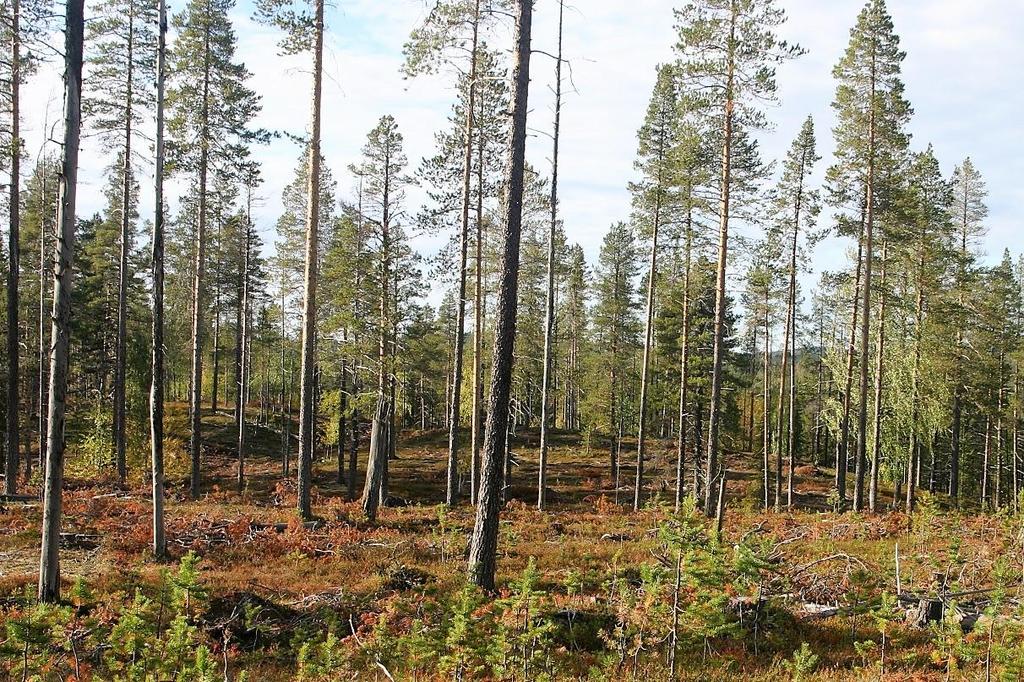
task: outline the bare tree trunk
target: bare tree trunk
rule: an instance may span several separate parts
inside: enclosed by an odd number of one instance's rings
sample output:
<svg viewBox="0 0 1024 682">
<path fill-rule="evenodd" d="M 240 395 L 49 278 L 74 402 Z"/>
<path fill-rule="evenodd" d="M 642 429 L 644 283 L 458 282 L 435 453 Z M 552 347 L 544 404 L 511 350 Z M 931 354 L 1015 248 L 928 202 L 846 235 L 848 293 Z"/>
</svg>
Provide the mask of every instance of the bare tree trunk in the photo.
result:
<svg viewBox="0 0 1024 682">
<path fill-rule="evenodd" d="M 556 237 L 558 210 L 558 170 L 562 91 L 562 55 L 564 2 L 559 0 L 558 50 L 556 57 L 555 113 L 554 117 L 550 220 L 548 240 L 546 309 L 544 347 L 544 363 L 542 385 L 538 489 L 537 508 L 543 512 L 546 505 L 547 466 L 548 461 L 550 408 L 552 376 L 554 372 L 553 357 L 555 338 L 555 297 Z"/>
<path fill-rule="evenodd" d="M 156 558 L 161 559 L 166 556 L 164 510 L 164 453 L 163 449 L 164 415 L 164 242 L 164 106 L 165 92 L 167 13 L 165 0 L 158 0 L 159 24 L 157 62 L 156 137 L 155 187 L 154 217 L 152 239 L 152 327 L 150 417 L 152 471 L 152 513 L 153 551 Z"/>
<path fill-rule="evenodd" d="M 719 437 L 721 416 L 724 346 L 724 334 L 726 307 L 726 281 L 732 173 L 732 154 L 734 115 L 734 96 L 736 29 L 738 9 L 734 2 L 730 18 L 730 37 L 727 58 L 727 80 L 725 88 L 725 100 L 723 115 L 723 135 L 719 219 L 719 242 L 716 272 L 716 300 L 713 330 L 713 350 L 710 411 L 708 425 L 708 445 L 705 465 L 707 485 L 705 491 L 704 510 L 706 516 L 711 516 L 714 511 L 714 487 L 711 480 L 720 467 L 719 460 Z"/>
<path fill-rule="evenodd" d="M 119 481 L 123 484 L 127 476 L 126 449 L 126 357 L 128 266 L 130 246 L 132 170 L 131 162 L 134 82 L 134 4 L 129 2 L 128 17 L 126 72 L 125 130 L 121 204 L 120 238 L 116 354 L 114 389 L 113 432 L 116 464 Z"/>
<path fill-rule="evenodd" d="M 511 99 L 511 123 L 504 183 L 505 187 L 502 210 L 504 226 L 504 244 L 497 303 L 491 384 L 482 456 L 482 475 L 474 529 L 469 548 L 468 570 L 470 581 L 485 590 L 493 591 L 495 587 L 496 557 L 498 534 L 499 508 L 503 478 L 501 470 L 506 448 L 513 360 L 517 320 L 518 286 L 525 166 L 525 154 L 531 48 L 532 0 L 517 0 L 515 7 L 516 18 L 514 63 Z"/>
<path fill-rule="evenodd" d="M 62 168 L 59 180 L 59 193 L 54 262 L 54 295 L 47 446 L 38 597 L 40 602 L 53 603 L 59 601 L 60 587 L 59 545 L 61 522 L 65 443 L 64 438 L 68 364 L 69 360 L 72 272 L 75 243 L 76 195 L 80 135 L 84 18 L 84 0 L 69 0 L 66 5 L 65 50 L 65 119 Z"/>
<path fill-rule="evenodd" d="M 204 77 L 202 85 L 202 103 L 200 141 L 198 221 L 196 237 L 192 299 L 191 374 L 189 411 L 191 431 L 189 445 L 191 462 L 190 483 L 190 496 L 194 501 L 199 499 L 201 483 L 200 475 L 201 459 L 202 365 L 205 248 L 208 198 L 207 191 L 210 136 L 209 121 L 211 66 L 210 61 L 210 30 L 207 26 L 204 37 Z"/>
<path fill-rule="evenodd" d="M 11 49 L 11 141 L 10 158 L 11 170 L 9 212 L 7 304 L 7 401 L 5 455 L 5 494 L 17 494 L 17 481 L 19 469 L 19 338 L 19 313 L 20 191 L 20 165 L 21 149 L 20 126 L 20 6 L 20 0 L 12 0 Z"/>
<path fill-rule="evenodd" d="M 312 469 L 315 446 L 315 426 L 314 419 L 316 352 L 315 346 L 317 315 L 316 293 L 317 289 L 318 241 L 320 202 L 321 142 L 321 105 L 324 20 L 324 0 L 316 0 L 315 11 L 313 61 L 313 85 L 308 177 L 307 210 L 301 368 L 299 450 L 298 475 L 298 512 L 300 517 L 307 520 L 312 517 L 311 505 Z"/>
</svg>

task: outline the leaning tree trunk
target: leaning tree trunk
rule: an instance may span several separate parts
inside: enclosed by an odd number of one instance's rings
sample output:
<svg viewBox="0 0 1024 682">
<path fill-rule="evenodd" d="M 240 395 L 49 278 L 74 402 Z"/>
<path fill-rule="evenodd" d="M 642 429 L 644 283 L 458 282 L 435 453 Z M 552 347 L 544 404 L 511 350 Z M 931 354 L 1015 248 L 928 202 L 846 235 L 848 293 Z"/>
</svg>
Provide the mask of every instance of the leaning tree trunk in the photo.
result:
<svg viewBox="0 0 1024 682">
<path fill-rule="evenodd" d="M 16 494 L 19 469 L 19 342 L 18 309 L 20 230 L 20 160 L 21 152 L 19 95 L 20 85 L 20 0 L 12 0 L 11 52 L 11 138 L 10 159 L 11 169 L 9 210 L 7 308 L 7 363 L 8 369 L 5 456 L 5 494 Z"/>
<path fill-rule="evenodd" d="M 298 483 L 297 507 L 300 518 L 309 520 L 312 516 L 311 505 L 312 468 L 315 446 L 314 402 L 315 398 L 314 385 L 316 361 L 315 339 L 317 318 L 316 297 L 317 286 L 318 244 L 321 156 L 321 105 L 324 16 L 324 0 L 317 0 L 315 12 L 313 62 L 313 84 L 308 176 L 304 293 L 302 333 L 299 440 Z"/>
<path fill-rule="evenodd" d="M 475 122 L 475 102 L 477 87 L 477 49 L 479 33 L 480 0 L 476 0 L 470 56 L 471 61 L 464 135 L 461 219 L 459 274 L 451 397 L 448 428 L 449 433 L 445 504 L 454 505 L 459 495 L 458 442 L 461 417 L 461 393 L 464 358 L 464 351 L 468 250 L 470 223 L 471 186 L 473 149 L 473 133 Z"/>
<path fill-rule="evenodd" d="M 57 603 L 60 595 L 60 578 L 59 555 L 65 444 L 64 439 L 68 365 L 70 348 L 72 271 L 75 241 L 75 209 L 80 133 L 84 19 L 84 0 L 69 0 L 66 5 L 65 49 L 65 119 L 62 166 L 59 179 L 59 192 L 54 261 L 54 283 L 52 339 L 47 438 L 48 442 L 44 484 L 44 500 L 38 598 L 40 602 Z"/>
<path fill-rule="evenodd" d="M 719 464 L 720 432 L 723 373 L 724 343 L 724 333 L 726 310 L 726 282 L 732 172 L 732 152 L 734 119 L 735 39 L 738 8 L 734 4 L 730 19 L 730 36 L 727 60 L 727 80 L 725 90 L 719 220 L 719 244 L 716 271 L 716 299 L 713 329 L 713 349 L 710 410 L 708 424 L 708 439 L 705 477 L 707 484 L 704 493 L 704 512 L 709 518 L 715 511 L 715 490 L 712 481 L 721 468 L 723 484 L 725 467 Z"/>
<path fill-rule="evenodd" d="M 524 186 L 526 133 L 531 46 L 532 0 L 516 0 L 515 50 L 511 102 L 511 124 L 505 172 L 502 214 L 504 225 L 504 247 L 501 265 L 496 314 L 492 374 L 482 457 L 482 475 L 474 529 L 469 548 L 468 570 L 470 581 L 491 593 L 495 587 L 496 557 L 498 534 L 499 506 L 502 495 L 503 479 L 502 467 L 505 457 L 518 303 L 518 283 Z"/>
<path fill-rule="evenodd" d="M 166 547 L 164 513 L 164 463 L 163 459 L 164 377 L 164 198 L 163 194 L 164 166 L 164 104 L 167 15 L 165 0 L 159 0 L 159 24 L 157 64 L 155 203 L 152 243 L 152 333 L 150 411 L 152 471 L 152 510 L 153 552 L 158 559 L 166 556 Z"/>
<path fill-rule="evenodd" d="M 559 7 L 558 49 L 556 59 L 555 115 L 554 113 L 550 220 L 547 257 L 547 281 L 542 394 L 537 508 L 543 512 L 546 504 L 547 468 L 549 443 L 550 397 L 553 369 L 553 360 L 555 301 L 556 234 L 558 211 L 558 169 L 562 92 L 562 47 L 564 3 L 560 0 Z"/>
</svg>

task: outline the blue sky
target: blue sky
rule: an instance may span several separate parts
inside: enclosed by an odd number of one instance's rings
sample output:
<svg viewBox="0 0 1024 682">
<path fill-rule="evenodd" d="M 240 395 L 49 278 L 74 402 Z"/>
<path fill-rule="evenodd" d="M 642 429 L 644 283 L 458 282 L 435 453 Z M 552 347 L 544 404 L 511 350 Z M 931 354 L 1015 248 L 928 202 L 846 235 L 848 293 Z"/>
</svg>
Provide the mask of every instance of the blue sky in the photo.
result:
<svg viewBox="0 0 1024 682">
<path fill-rule="evenodd" d="M 988 237 L 983 247 L 991 261 L 1008 248 L 1016 254 L 1024 250 L 1019 208 L 1024 202 L 1024 142 L 1020 122 L 1024 106 L 1024 42 L 1024 2 L 1013 0 L 889 0 L 890 10 L 908 56 L 903 66 L 908 96 L 916 112 L 910 126 L 916 150 L 932 143 L 946 173 L 969 154 L 987 179 L 991 212 Z M 577 0 L 566 16 L 565 51 L 578 92 L 567 95 L 564 108 L 561 178 L 562 213 L 569 239 L 581 243 L 592 261 L 609 223 L 629 217 L 628 183 L 634 176 L 635 132 L 642 119 L 658 63 L 673 58 L 673 0 Z M 324 109 L 324 153 L 344 196 L 351 195 L 352 183 L 344 169 L 357 158 L 366 133 L 383 113 L 394 114 L 405 136 L 411 165 L 432 153 L 433 132 L 444 125 L 453 93 L 442 76 L 406 82 L 399 73 L 402 43 L 424 15 L 427 0 L 337 0 L 329 10 Z M 779 71 L 780 104 L 768 111 L 776 129 L 762 139 L 766 158 L 779 158 L 809 113 L 816 119 L 823 171 L 830 161 L 833 82 L 830 71 L 843 50 L 863 0 L 780 0 L 790 17 L 782 35 L 808 48 L 808 54 Z M 259 126 L 302 134 L 308 124 L 308 58 L 277 56 L 275 31 L 251 22 L 251 7 L 247 1 L 235 10 L 240 57 L 254 74 L 251 86 L 264 97 Z M 257 151 L 266 178 L 256 218 L 269 243 L 280 204 L 280 190 L 291 178 L 300 149 L 283 139 Z M 61 86 L 57 66 L 45 67 L 26 89 L 26 133 L 30 150 L 39 149 L 43 119 L 35 114 L 47 108 L 50 122 L 59 118 Z M 80 210 L 84 215 L 102 208 L 102 173 L 108 161 L 94 141 L 86 141 L 82 156 Z M 540 56 L 534 59 L 530 127 L 541 130 L 550 129 L 552 62 Z M 535 12 L 534 47 L 553 53 L 557 2 L 538 0 Z M 820 246 L 813 260 L 816 271 L 839 266 L 847 244 L 831 239 Z M 540 168 L 548 168 L 550 140 L 541 134 L 529 139 L 528 157 Z M 436 240 L 420 238 L 417 245 L 428 252 L 437 248 Z M 414 190 L 408 197 L 414 205 L 422 196 Z"/>
</svg>

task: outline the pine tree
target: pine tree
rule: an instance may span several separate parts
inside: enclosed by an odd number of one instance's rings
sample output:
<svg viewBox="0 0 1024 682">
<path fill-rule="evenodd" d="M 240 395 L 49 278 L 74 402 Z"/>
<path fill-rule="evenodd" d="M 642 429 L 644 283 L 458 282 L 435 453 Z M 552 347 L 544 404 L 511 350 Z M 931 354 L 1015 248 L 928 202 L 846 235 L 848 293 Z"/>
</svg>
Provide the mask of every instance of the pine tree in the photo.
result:
<svg viewBox="0 0 1024 682">
<path fill-rule="evenodd" d="M 87 41 L 90 48 L 87 60 L 89 67 L 84 113 L 87 122 L 109 146 L 119 148 L 121 168 L 118 173 L 121 179 L 119 217 L 120 221 L 117 309 L 113 398 L 113 439 L 118 477 L 123 482 L 127 474 L 125 428 L 126 410 L 125 383 L 127 344 L 128 291 L 131 274 L 128 270 L 133 237 L 137 201 L 133 194 L 135 188 L 133 151 L 142 125 L 153 108 L 152 87 L 155 75 L 156 43 L 153 26 L 157 23 L 156 6 L 134 0 L 105 0 L 92 8 L 94 14 L 89 23 Z"/>
<path fill-rule="evenodd" d="M 638 158 L 635 165 L 641 174 L 641 181 L 632 187 L 637 220 L 650 240 L 649 267 L 647 277 L 646 316 L 643 357 L 641 366 L 636 474 L 633 507 L 639 511 L 643 500 L 644 464 L 648 420 L 649 384 L 655 318 L 656 290 L 658 275 L 659 234 L 675 202 L 674 153 L 677 142 L 677 128 L 678 104 L 676 72 L 671 65 L 660 65 L 657 70 L 657 77 L 643 126 L 639 132 Z"/>
<path fill-rule="evenodd" d="M 864 258 L 860 332 L 860 372 L 857 453 L 855 463 L 856 478 L 853 506 L 857 511 L 863 507 L 867 441 L 868 443 L 869 364 L 875 225 L 879 213 L 884 211 L 892 193 L 884 184 L 894 176 L 894 166 L 902 161 L 908 140 L 904 127 L 912 111 L 903 96 L 904 87 L 900 77 L 901 65 L 905 55 L 902 51 L 884 0 L 869 0 L 859 15 L 843 57 L 832 72 L 838 83 L 833 106 L 839 119 L 834 130 L 836 163 L 828 170 L 833 205 L 843 208 L 852 202 L 864 202 Z"/>
<path fill-rule="evenodd" d="M 586 408 L 592 422 L 605 426 L 610 448 L 610 464 L 609 475 L 618 496 L 620 443 L 626 422 L 627 404 L 625 398 L 629 360 L 637 346 L 639 329 L 637 315 L 639 304 L 635 282 L 639 275 L 638 248 L 634 231 L 626 223 L 619 222 L 612 225 L 602 244 L 595 273 L 594 292 L 596 301 L 593 316 L 594 345 L 598 361 L 592 371 L 596 374 L 587 393 L 590 398 Z"/>
<path fill-rule="evenodd" d="M 546 505 L 547 466 L 550 413 L 550 396 L 554 370 L 553 361 L 555 338 L 555 309 L 556 247 L 558 228 L 558 172 L 562 93 L 564 1 L 559 0 L 559 15 L 555 78 L 555 92 L 551 192 L 550 206 L 551 218 L 548 232 L 546 304 L 545 309 L 543 371 L 541 401 L 540 439 L 537 508 L 543 512 Z"/>
<path fill-rule="evenodd" d="M 688 4 L 676 12 L 679 38 L 676 48 L 680 55 L 679 70 L 684 93 L 701 104 L 720 119 L 721 168 L 718 191 L 719 209 L 719 236 L 716 305 L 710 412 L 707 437 L 706 478 L 704 510 L 710 516 L 717 493 L 713 480 L 721 474 L 719 460 L 726 315 L 726 283 L 728 256 L 729 221 L 735 211 L 733 191 L 738 183 L 733 167 L 738 132 L 762 129 L 768 124 L 760 106 L 774 98 L 776 90 L 775 66 L 802 53 L 800 48 L 779 40 L 774 31 L 785 19 L 785 13 L 771 0 L 701 0 Z"/>
<path fill-rule="evenodd" d="M 315 447 L 314 394 L 314 381 L 317 370 L 316 349 L 318 263 L 320 259 L 319 232 L 320 169 L 322 164 L 321 147 L 321 124 L 324 30 L 324 0 L 261 0 L 257 5 L 260 18 L 285 30 L 287 35 L 280 45 L 284 54 L 295 54 L 309 51 L 312 55 L 312 76 L 311 117 L 308 150 L 309 160 L 305 248 L 305 264 L 301 353 L 300 414 L 298 477 L 298 513 L 304 519 L 312 518 L 310 495 L 312 484 L 312 465 Z"/>
<path fill-rule="evenodd" d="M 191 303 L 191 372 L 189 396 L 190 430 L 189 450 L 191 459 L 190 494 L 196 500 L 200 494 L 202 383 L 202 357 L 206 312 L 206 288 L 207 230 L 211 215 L 209 186 L 212 168 L 227 167 L 243 155 L 247 143 L 260 140 L 265 136 L 247 127 L 259 110 L 259 97 L 244 85 L 250 74 L 243 65 L 234 61 L 236 38 L 228 14 L 234 4 L 233 0 L 192 0 L 173 20 L 177 33 L 170 71 L 175 77 L 166 99 L 172 114 L 168 124 L 171 140 L 169 146 L 169 170 L 194 177 L 195 204 L 185 208 L 190 211 L 189 221 L 194 227 Z"/>
<path fill-rule="evenodd" d="M 20 347 L 19 300 L 21 189 L 21 164 L 24 142 L 21 136 L 21 86 L 35 70 L 44 51 L 40 49 L 49 33 L 50 4 L 48 0 L 10 0 L 8 17 L 5 11 L 0 26 L 0 40 L 11 49 L 0 65 L 0 82 L 2 86 L 3 108 L 9 119 L 5 145 L 7 151 L 0 163 L 7 166 L 10 174 L 8 202 L 8 250 L 6 337 L 7 375 L 4 466 L 5 480 L 4 491 L 8 494 L 16 494 L 20 455 L 19 390 L 20 383 L 19 354 Z"/>
<path fill-rule="evenodd" d="M 405 174 L 407 160 L 403 148 L 403 138 L 393 117 L 385 115 L 368 135 L 361 163 L 351 170 L 361 180 L 365 199 L 362 211 L 371 224 L 377 244 L 376 285 L 378 289 L 378 351 L 377 404 L 372 429 L 371 448 L 362 500 L 363 509 L 368 518 L 375 519 L 378 506 L 386 501 L 388 460 L 397 435 L 394 431 L 394 413 L 395 353 L 397 322 L 396 278 L 397 234 L 404 211 L 405 190 L 411 181 Z"/>
<path fill-rule="evenodd" d="M 783 443 L 783 413 L 788 409 L 789 423 L 785 441 L 788 467 L 786 506 L 791 509 L 793 504 L 793 473 L 795 465 L 797 407 L 796 402 L 797 281 L 800 234 L 811 228 L 819 211 L 818 192 L 808 185 L 815 163 L 821 158 L 817 155 L 813 119 L 807 117 L 783 164 L 783 174 L 778 187 L 778 204 L 779 220 L 787 227 L 789 259 L 785 325 L 776 430 L 777 435 L 776 452 L 775 508 L 782 505 L 782 487 L 781 478 Z M 788 408 L 784 408 L 788 380 Z"/>
<path fill-rule="evenodd" d="M 449 438 L 446 489 L 446 503 L 452 505 L 456 503 L 459 491 L 458 458 L 458 439 L 461 417 L 461 397 L 464 350 L 466 287 L 470 224 L 472 166 L 478 77 L 481 18 L 481 0 L 470 2 L 440 2 L 435 5 L 422 26 L 416 29 L 404 49 L 406 56 L 405 71 L 409 76 L 436 70 L 441 62 L 451 58 L 451 53 L 462 51 L 463 33 L 469 33 L 467 100 L 464 108 L 465 121 L 461 143 L 462 159 L 461 219 L 459 244 L 457 313 L 450 411 L 448 419 Z"/>
<path fill-rule="evenodd" d="M 969 157 L 954 170 L 952 181 L 955 206 L 953 210 L 956 233 L 956 252 L 953 290 L 955 294 L 953 324 L 955 330 L 954 359 L 955 366 L 952 414 L 952 429 L 948 492 L 953 499 L 959 502 L 960 490 L 960 470 L 963 435 L 963 409 L 965 394 L 967 351 L 964 332 L 968 326 L 970 318 L 969 302 L 972 297 L 977 275 L 973 246 L 985 233 L 984 222 L 989 212 L 985 202 L 987 192 L 983 178 Z"/>
</svg>

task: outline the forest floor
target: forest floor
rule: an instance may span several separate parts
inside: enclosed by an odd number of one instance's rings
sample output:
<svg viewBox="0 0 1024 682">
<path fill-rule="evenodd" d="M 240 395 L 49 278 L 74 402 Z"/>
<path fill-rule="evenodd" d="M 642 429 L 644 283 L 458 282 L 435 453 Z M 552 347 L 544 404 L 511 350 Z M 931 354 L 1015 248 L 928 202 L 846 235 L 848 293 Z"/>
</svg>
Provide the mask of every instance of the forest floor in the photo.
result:
<svg viewBox="0 0 1024 682">
<path fill-rule="evenodd" d="M 283 478 L 278 431 L 255 428 L 244 493 L 235 492 L 234 437 L 230 410 L 205 415 L 204 494 L 199 502 L 187 499 L 184 408 L 177 404 L 169 411 L 167 532 L 173 561 L 162 565 L 151 560 L 149 488 L 141 473 L 126 486 L 82 477 L 72 454 L 64 499 L 62 574 L 65 586 L 84 579 L 96 604 L 125 605 L 137 589 L 152 590 L 187 552 L 196 552 L 205 596 L 195 618 L 229 671 L 246 669 L 249 681 L 294 679 L 299 638 L 336 628 L 339 639 L 363 650 L 366 669 L 304 679 L 451 679 L 453 675 L 418 673 L 408 660 L 396 662 L 406 673 L 385 672 L 388 652 L 365 654 L 385 611 L 407 626 L 427 596 L 442 604 L 457 601 L 464 585 L 464 553 L 475 515 L 467 502 L 443 512 L 445 437 L 440 433 L 404 434 L 390 467 L 391 503 L 372 524 L 363 520 L 358 503 L 346 501 L 347 486 L 338 483 L 335 462 L 324 460 L 316 465 L 313 507 L 321 521 L 310 527 L 296 522 L 294 482 Z M 754 627 L 725 638 L 709 625 L 686 623 L 695 642 L 679 662 L 681 679 L 871 679 L 904 680 L 985 679 L 986 664 L 1022 680 L 1000 643 L 1024 648 L 1007 624 L 1024 568 L 1021 523 L 1008 516 L 965 514 L 943 509 L 943 500 L 927 498 L 916 513 L 837 514 L 828 510 L 832 471 L 804 465 L 795 471 L 796 509 L 777 513 L 762 511 L 757 456 L 729 455 L 729 494 L 722 547 L 736 548 L 756 536 L 762 553 L 756 582 L 724 585 L 733 610 L 755 610 Z M 545 673 L 556 679 L 668 678 L 661 651 L 667 626 L 653 623 L 664 604 L 645 603 L 638 595 L 651 584 L 641 566 L 672 567 L 663 529 L 671 516 L 675 445 L 652 440 L 647 467 L 652 500 L 642 512 L 632 512 L 633 449 L 624 445 L 620 490 L 610 478 L 607 446 L 588 448 L 573 434 L 557 433 L 550 457 L 548 511 L 535 510 L 535 433 L 514 439 L 515 468 L 500 530 L 498 584 L 511 589 L 533 562 L 554 630 L 545 636 L 564 664 Z M 0 638 L 5 611 L 33 589 L 38 564 L 41 512 L 37 503 L 0 504 Z M 990 630 L 951 633 L 949 623 L 922 627 L 879 612 L 881 594 L 939 595 L 943 581 L 947 592 L 967 593 L 1015 583 L 1016 591 L 995 601 L 988 591 L 955 599 L 963 612 L 991 609 Z M 21 675 L 20 656 L 5 659 L 0 645 L 0 674 Z M 617 575 L 628 581 L 634 597 L 627 604 L 614 594 Z M 407 644 L 393 638 L 385 645 L 409 658 Z M 879 649 L 882 629 L 889 648 L 883 668 Z M 793 655 L 806 641 L 816 659 Z M 263 614 L 261 626 L 248 622 L 252 606 Z M 488 678 L 490 674 L 465 670 L 464 679 Z M 517 679 L 541 679 L 541 674 L 519 671 Z M 569 636 L 557 629 L 568 621 Z"/>
</svg>

